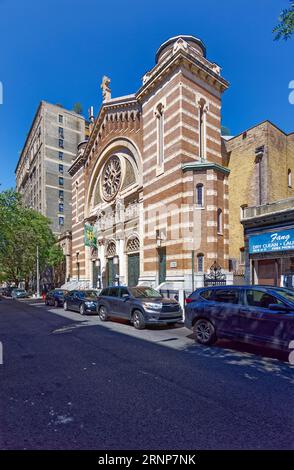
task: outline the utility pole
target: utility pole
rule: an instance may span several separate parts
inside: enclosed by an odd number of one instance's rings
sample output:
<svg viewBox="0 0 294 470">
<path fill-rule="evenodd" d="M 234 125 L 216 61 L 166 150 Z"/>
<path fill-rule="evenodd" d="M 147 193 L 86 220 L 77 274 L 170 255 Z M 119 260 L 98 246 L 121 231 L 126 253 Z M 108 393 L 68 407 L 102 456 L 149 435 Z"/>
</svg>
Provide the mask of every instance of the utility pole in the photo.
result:
<svg viewBox="0 0 294 470">
<path fill-rule="evenodd" d="M 39 264 L 39 248 L 37 245 L 36 260 L 36 274 L 37 280 L 36 278 L 37 286 L 37 298 L 41 297 L 40 296 L 40 285 Z"/>
</svg>

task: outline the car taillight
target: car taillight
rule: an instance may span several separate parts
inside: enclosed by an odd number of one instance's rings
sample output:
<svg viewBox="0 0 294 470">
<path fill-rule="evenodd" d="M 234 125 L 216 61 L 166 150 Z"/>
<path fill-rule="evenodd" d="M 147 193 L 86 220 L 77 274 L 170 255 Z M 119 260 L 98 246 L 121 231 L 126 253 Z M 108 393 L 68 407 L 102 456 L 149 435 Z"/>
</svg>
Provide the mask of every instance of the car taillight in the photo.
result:
<svg viewBox="0 0 294 470">
<path fill-rule="evenodd" d="M 185 299 L 186 304 L 191 303 L 193 300 L 193 298 L 189 298 L 189 297 Z"/>
</svg>

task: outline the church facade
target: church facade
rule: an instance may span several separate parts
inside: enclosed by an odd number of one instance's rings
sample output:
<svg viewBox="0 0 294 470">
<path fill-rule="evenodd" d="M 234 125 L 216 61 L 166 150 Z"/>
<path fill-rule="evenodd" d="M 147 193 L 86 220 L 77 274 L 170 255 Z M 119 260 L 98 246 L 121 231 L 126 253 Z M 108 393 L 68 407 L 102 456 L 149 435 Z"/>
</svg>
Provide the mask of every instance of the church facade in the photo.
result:
<svg viewBox="0 0 294 470">
<path fill-rule="evenodd" d="M 69 170 L 72 180 L 72 234 L 71 279 L 84 280 L 92 285 L 104 286 L 117 282 L 130 285 L 142 283 L 166 289 L 188 289 L 203 283 L 203 274 L 215 263 L 227 272 L 229 253 L 228 169 L 222 152 L 221 129 L 221 105 L 222 93 L 228 88 L 228 83 L 221 75 L 220 67 L 206 58 L 206 50 L 202 41 L 192 36 L 176 36 L 162 44 L 156 54 L 154 68 L 144 75 L 140 89 L 134 94 L 115 98 L 111 97 L 110 80 L 105 76 L 102 83 L 103 103 L 96 118 L 91 117 L 91 132 L 88 141 L 79 144 L 77 156 Z M 194 272 L 194 285 L 191 281 Z"/>
</svg>

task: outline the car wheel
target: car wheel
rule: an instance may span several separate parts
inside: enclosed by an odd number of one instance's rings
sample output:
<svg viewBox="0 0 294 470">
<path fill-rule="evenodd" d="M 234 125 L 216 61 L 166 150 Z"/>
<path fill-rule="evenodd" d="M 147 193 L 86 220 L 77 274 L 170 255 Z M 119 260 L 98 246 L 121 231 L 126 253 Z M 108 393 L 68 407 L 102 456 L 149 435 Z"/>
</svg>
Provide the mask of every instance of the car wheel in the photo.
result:
<svg viewBox="0 0 294 470">
<path fill-rule="evenodd" d="M 138 310 L 136 310 L 133 314 L 133 324 L 136 329 L 140 330 L 145 328 L 145 320 L 143 314 Z"/>
<path fill-rule="evenodd" d="M 68 311 L 68 306 L 66 300 L 64 303 L 64 310 L 67 311 Z"/>
<path fill-rule="evenodd" d="M 80 306 L 79 310 L 81 315 L 85 315 L 85 307 L 83 303 L 80 305 Z"/>
<path fill-rule="evenodd" d="M 99 310 L 99 317 L 101 321 L 106 321 L 108 320 L 108 316 L 106 307 L 102 306 L 101 306 Z"/>
<path fill-rule="evenodd" d="M 54 307 L 57 308 L 59 307 L 59 303 L 58 300 L 55 300 L 54 303 Z"/>
<path fill-rule="evenodd" d="M 200 319 L 198 320 L 197 320 L 194 326 L 194 331 L 195 341 L 201 344 L 208 345 L 215 343 L 217 339 L 215 329 L 213 325 L 209 320 L 205 319 Z"/>
</svg>

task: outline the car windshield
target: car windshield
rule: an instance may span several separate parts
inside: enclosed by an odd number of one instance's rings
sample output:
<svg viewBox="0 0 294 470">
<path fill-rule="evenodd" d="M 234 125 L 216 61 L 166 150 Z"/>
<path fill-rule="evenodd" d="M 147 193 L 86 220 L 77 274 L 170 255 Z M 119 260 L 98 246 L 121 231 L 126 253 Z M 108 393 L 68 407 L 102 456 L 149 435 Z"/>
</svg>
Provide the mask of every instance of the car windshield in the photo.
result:
<svg viewBox="0 0 294 470">
<path fill-rule="evenodd" d="M 138 287 L 134 287 L 130 288 L 131 294 L 136 298 L 160 298 L 162 297 L 160 293 L 154 289 L 150 287 L 146 287 L 140 286 Z"/>
<path fill-rule="evenodd" d="M 97 299 L 97 292 L 95 291 L 85 291 L 85 297 L 90 298 Z"/>
<path fill-rule="evenodd" d="M 51 292 L 58 294 L 56 295 L 67 295 L 68 293 L 67 291 L 61 290 L 55 290 Z"/>
<path fill-rule="evenodd" d="M 288 289 L 280 288 L 276 288 L 278 289 L 273 289 L 273 292 L 278 294 L 278 295 L 282 297 L 286 300 L 291 302 L 294 303 L 294 291 L 292 291 Z"/>
</svg>

